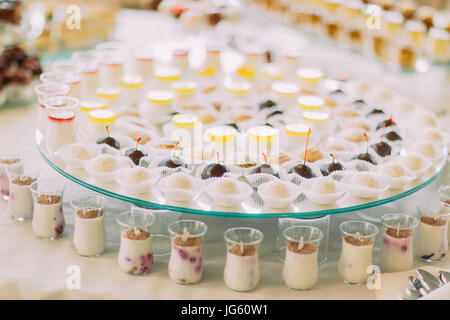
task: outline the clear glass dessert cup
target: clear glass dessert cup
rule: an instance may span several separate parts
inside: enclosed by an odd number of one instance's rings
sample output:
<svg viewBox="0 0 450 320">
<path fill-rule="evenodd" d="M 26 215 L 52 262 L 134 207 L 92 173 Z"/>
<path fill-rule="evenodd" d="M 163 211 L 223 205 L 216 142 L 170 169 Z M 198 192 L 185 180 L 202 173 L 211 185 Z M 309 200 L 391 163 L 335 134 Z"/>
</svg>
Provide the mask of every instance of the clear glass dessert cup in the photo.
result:
<svg viewBox="0 0 450 320">
<path fill-rule="evenodd" d="M 63 210 L 63 196 L 65 189 L 65 184 L 61 181 L 54 179 L 39 179 L 29 186 L 32 194 L 34 205 L 32 224 L 32 229 L 35 235 L 45 240 L 54 240 L 61 237 L 65 228 L 65 222 Z"/>
<path fill-rule="evenodd" d="M 367 270 L 372 264 L 372 251 L 375 238 L 378 232 L 378 228 L 372 223 L 360 221 L 348 221 L 341 223 L 340 228 L 342 236 L 342 248 L 340 257 L 338 263 L 338 273 L 346 284 L 364 284 L 370 275 Z"/>
<path fill-rule="evenodd" d="M 202 247 L 203 237 L 207 231 L 207 225 L 201 221 L 193 220 L 180 220 L 170 224 L 168 227 L 172 242 L 172 248 L 168 267 L 169 275 L 173 281 L 179 284 L 194 284 L 200 282 L 203 275 L 203 266 Z"/>
<path fill-rule="evenodd" d="M 307 226 L 292 226 L 285 229 L 283 235 L 286 242 L 286 250 L 283 268 L 283 279 L 285 283 L 290 289 L 297 290 L 307 290 L 312 288 L 316 284 L 318 277 L 318 253 L 323 234 L 321 230 L 315 227 Z"/>
<path fill-rule="evenodd" d="M 0 155 L 0 197 L 4 199 L 4 200 L 8 200 L 10 191 L 8 175 L 7 171 L 9 170 L 13 173 L 17 174 L 21 174 L 23 170 L 23 162 L 21 153 L 10 153 L 8 154 L 4 154 Z"/>
<path fill-rule="evenodd" d="M 106 248 L 106 235 L 104 223 L 105 208 L 107 204 L 107 201 L 105 197 L 94 195 L 89 195 L 76 198 L 70 202 L 70 204 L 74 212 L 74 225 L 73 246 L 75 251 L 82 256 L 91 257 L 100 256 Z"/>
<path fill-rule="evenodd" d="M 144 275 L 150 272 L 150 269 L 153 263 L 153 253 L 150 234 L 150 229 L 154 222 L 154 215 L 146 210 L 134 210 L 121 213 L 116 220 L 120 227 L 121 231 L 121 237 L 118 261 L 120 268 L 125 272 L 132 275 Z"/>
<path fill-rule="evenodd" d="M 31 169 L 27 167 L 23 168 L 19 171 L 12 167 L 6 168 L 6 173 L 8 178 L 9 188 L 8 207 L 8 211 L 12 219 L 16 221 L 26 221 L 32 219 L 34 206 L 32 193 L 30 189 L 32 183 L 36 181 L 39 175 L 40 169 Z"/>
<path fill-rule="evenodd" d="M 55 96 L 45 99 L 44 103 L 47 113 L 47 128 L 45 137 L 45 141 L 48 149 L 55 152 L 61 147 L 68 144 L 77 142 L 77 133 L 75 121 L 78 112 L 79 100 L 75 98 L 67 96 Z"/>
<path fill-rule="evenodd" d="M 417 208 L 419 213 L 418 234 L 416 241 L 416 255 L 422 260 L 429 262 L 438 262 L 442 260 L 447 253 L 449 240 L 448 235 L 448 226 L 450 213 L 446 209 L 444 202 L 424 200 L 417 203 Z"/>
<path fill-rule="evenodd" d="M 418 224 L 418 220 L 414 217 L 404 214 L 392 213 L 394 214 L 386 214 L 381 217 L 381 222 L 383 226 L 382 260 L 382 267 L 384 272 L 398 272 L 411 269 L 414 257 L 413 254 L 413 238 L 415 230 Z"/>
<path fill-rule="evenodd" d="M 261 231 L 253 228 L 239 227 L 235 228 L 231 228 L 225 231 L 224 238 L 226 242 L 227 248 L 226 264 L 224 270 L 224 280 L 226 285 L 231 289 L 237 291 L 250 291 L 257 287 L 260 279 L 259 260 L 259 248 L 260 244 L 263 239 L 263 235 Z"/>
</svg>

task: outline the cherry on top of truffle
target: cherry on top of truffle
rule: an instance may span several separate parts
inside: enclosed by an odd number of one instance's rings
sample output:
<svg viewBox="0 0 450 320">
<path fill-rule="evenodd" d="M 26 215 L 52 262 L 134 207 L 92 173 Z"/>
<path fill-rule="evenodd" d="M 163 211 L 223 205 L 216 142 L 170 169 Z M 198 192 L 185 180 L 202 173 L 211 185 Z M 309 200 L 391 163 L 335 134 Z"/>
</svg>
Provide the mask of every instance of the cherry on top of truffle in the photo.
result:
<svg viewBox="0 0 450 320">
<path fill-rule="evenodd" d="M 337 162 L 335 162 L 335 159 L 333 155 L 331 154 L 329 155 L 332 157 L 332 161 L 331 163 L 323 164 L 320 169 L 322 174 L 325 176 L 327 176 L 331 173 L 335 171 L 339 171 L 344 169 L 341 163 Z"/>
<path fill-rule="evenodd" d="M 270 100 L 267 100 L 259 104 L 259 108 L 260 110 L 273 107 L 277 105 L 275 102 L 269 99 Z"/>
<path fill-rule="evenodd" d="M 120 144 L 115 138 L 111 137 L 109 132 L 109 128 L 110 127 L 106 126 L 107 135 L 99 138 L 96 143 L 99 144 L 106 144 L 113 148 L 120 150 Z"/>
<path fill-rule="evenodd" d="M 402 140 L 401 136 L 395 131 L 391 131 L 389 132 L 385 134 L 384 133 L 384 137 L 390 141 L 395 141 Z"/>
<path fill-rule="evenodd" d="M 391 155 L 392 148 L 391 147 L 388 143 L 381 141 L 377 143 L 370 146 L 376 153 L 382 157 L 384 157 L 390 155 Z"/>
<path fill-rule="evenodd" d="M 141 158 L 144 157 L 148 156 L 148 154 L 138 149 L 139 144 L 141 140 L 141 138 L 138 138 L 137 143 L 135 148 L 130 148 L 126 150 L 125 155 L 129 157 L 133 162 L 135 165 L 139 165 L 140 161 Z"/>
<path fill-rule="evenodd" d="M 260 173 L 272 175 L 278 178 L 279 178 L 279 176 L 278 172 L 274 169 L 272 165 L 270 165 L 267 161 L 267 156 L 263 153 L 263 154 L 265 161 L 266 162 L 257 166 L 252 169 L 251 174 L 256 174 Z"/>
</svg>

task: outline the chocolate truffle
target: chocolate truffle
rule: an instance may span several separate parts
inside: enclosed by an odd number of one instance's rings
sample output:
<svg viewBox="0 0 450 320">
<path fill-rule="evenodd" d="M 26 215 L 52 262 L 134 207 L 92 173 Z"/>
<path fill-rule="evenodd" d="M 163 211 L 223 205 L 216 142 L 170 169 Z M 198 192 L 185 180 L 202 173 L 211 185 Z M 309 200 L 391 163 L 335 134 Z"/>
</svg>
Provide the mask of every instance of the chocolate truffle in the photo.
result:
<svg viewBox="0 0 450 320">
<path fill-rule="evenodd" d="M 294 173 L 295 173 L 307 179 L 314 178 L 315 176 L 311 168 L 303 164 L 298 164 L 290 169 L 288 172 L 289 174 Z"/>
<path fill-rule="evenodd" d="M 377 124 L 376 130 L 382 129 L 384 127 L 394 126 L 396 124 L 390 119 L 383 121 Z"/>
<path fill-rule="evenodd" d="M 384 157 L 390 155 L 391 155 L 391 151 L 392 149 L 390 145 L 385 142 L 381 141 L 377 143 L 370 146 L 376 153 L 382 157 Z"/>
<path fill-rule="evenodd" d="M 203 180 L 216 177 L 221 177 L 227 172 L 229 172 L 229 169 L 225 166 L 221 164 L 217 163 L 211 163 L 211 164 L 206 165 L 201 174 L 201 177 Z"/>
<path fill-rule="evenodd" d="M 391 131 L 389 132 L 384 134 L 384 137 L 390 141 L 395 141 L 402 140 L 401 136 L 396 132 L 395 131 Z"/>
<path fill-rule="evenodd" d="M 330 162 L 332 163 L 324 164 L 322 165 L 320 169 L 323 176 L 327 176 L 331 173 L 335 171 L 343 170 L 344 169 L 342 165 L 338 162 Z"/>
<path fill-rule="evenodd" d="M 267 163 L 265 163 L 255 167 L 251 172 L 253 174 L 262 173 L 266 174 L 273 175 L 279 178 L 279 175 L 271 165 Z"/>
<path fill-rule="evenodd" d="M 261 110 L 266 108 L 270 108 L 276 106 L 276 103 L 274 101 L 270 100 L 267 100 L 259 104 L 259 109 Z"/>
<path fill-rule="evenodd" d="M 160 167 L 177 168 L 181 167 L 183 168 L 187 168 L 187 166 L 185 162 L 180 158 L 178 157 L 174 157 L 170 156 L 161 160 L 158 166 Z"/>
<path fill-rule="evenodd" d="M 384 114 L 384 111 L 381 109 L 375 108 L 371 110 L 366 116 L 368 117 L 373 115 Z"/>
<path fill-rule="evenodd" d="M 106 144 L 115 149 L 121 150 L 120 149 L 120 143 L 114 138 L 108 135 L 103 137 L 102 137 L 97 140 L 97 144 Z"/>
<path fill-rule="evenodd" d="M 374 165 L 378 164 L 376 162 L 373 158 L 369 153 L 362 153 L 360 154 L 356 155 L 350 159 L 353 160 L 359 160 L 366 161 Z"/>
<path fill-rule="evenodd" d="M 140 160 L 142 157 L 146 157 L 148 154 L 142 151 L 135 148 L 131 148 L 127 150 L 125 154 L 127 156 L 132 160 L 135 165 L 139 165 L 140 161 Z"/>
</svg>

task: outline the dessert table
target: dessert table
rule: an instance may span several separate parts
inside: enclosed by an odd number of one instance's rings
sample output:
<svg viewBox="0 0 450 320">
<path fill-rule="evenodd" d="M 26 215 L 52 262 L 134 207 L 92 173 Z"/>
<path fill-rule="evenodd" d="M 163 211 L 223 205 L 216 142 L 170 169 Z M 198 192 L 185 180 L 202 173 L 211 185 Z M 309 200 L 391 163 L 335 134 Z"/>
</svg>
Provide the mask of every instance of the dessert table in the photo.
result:
<svg viewBox="0 0 450 320">
<path fill-rule="evenodd" d="M 361 220 L 357 212 L 331 216 L 330 234 L 328 260 L 319 267 L 319 279 L 316 287 L 308 291 L 293 291 L 284 286 L 281 274 L 282 264 L 275 256 L 276 238 L 278 234 L 277 219 L 239 219 L 212 217 L 201 217 L 183 214 L 182 218 L 194 218 L 205 222 L 209 227 L 204 246 L 205 273 L 202 282 L 191 286 L 174 284 L 170 279 L 167 272 L 168 256 L 156 257 L 150 274 L 145 276 L 131 276 L 121 271 L 118 266 L 117 257 L 119 245 L 119 227 L 114 220 L 119 213 L 129 210 L 130 205 L 109 198 L 105 214 L 108 243 L 106 253 L 100 257 L 88 258 L 78 256 L 72 248 L 73 220 L 73 213 L 68 204 L 71 199 L 82 194 L 92 194 L 92 192 L 66 180 L 67 186 L 64 198 L 64 211 L 66 222 L 66 229 L 63 237 L 55 241 L 41 240 L 33 234 L 30 222 L 20 223 L 12 221 L 7 212 L 7 202 L 0 199 L 0 271 L 0 299 L 193 299 L 197 300 L 214 299 L 369 299 L 384 298 L 383 292 L 389 288 L 389 282 L 381 283 L 381 290 L 372 290 L 363 285 L 357 286 L 344 284 L 339 278 L 337 271 L 337 265 L 341 244 L 337 226 L 343 221 L 354 219 Z M 261 275 L 260 285 L 254 291 L 246 293 L 235 292 L 227 288 L 223 281 L 223 269 L 226 253 L 223 233 L 228 227 L 251 226 L 261 229 L 264 235 L 260 253 Z M 64 179 L 45 164 L 40 155 L 33 139 L 38 106 L 34 104 L 18 108 L 7 108 L 0 110 L 0 148 L 14 151 L 25 150 L 25 162 L 41 168 L 41 176 L 50 176 Z M 438 198 L 437 187 L 448 179 L 448 168 L 442 175 L 426 188 L 403 199 L 384 206 L 368 209 L 370 212 L 415 212 L 415 205 L 418 199 L 426 197 L 434 199 Z M 70 289 L 71 271 L 70 266 L 78 266 L 80 273 L 80 289 Z M 415 267 L 426 265 L 450 270 L 450 259 L 448 255 L 436 264 L 427 264 L 415 259 Z M 379 233 L 374 246 L 374 262 L 376 265 L 380 257 L 381 238 Z"/>
</svg>

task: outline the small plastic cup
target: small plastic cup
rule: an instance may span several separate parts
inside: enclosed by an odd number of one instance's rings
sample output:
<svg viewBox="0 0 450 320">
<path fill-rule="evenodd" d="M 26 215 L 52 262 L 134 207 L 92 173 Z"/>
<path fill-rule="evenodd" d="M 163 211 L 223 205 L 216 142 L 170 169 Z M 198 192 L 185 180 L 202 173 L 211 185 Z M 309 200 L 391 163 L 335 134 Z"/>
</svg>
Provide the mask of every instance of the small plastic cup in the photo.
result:
<svg viewBox="0 0 450 320">
<path fill-rule="evenodd" d="M 70 204 L 74 212 L 74 226 L 73 245 L 74 249 L 79 255 L 88 257 L 99 256 L 103 253 L 106 248 L 106 236 L 104 222 L 105 209 L 107 202 L 105 197 L 93 195 L 79 197 L 70 202 Z"/>
<path fill-rule="evenodd" d="M 122 213 L 117 218 L 117 222 L 120 226 L 121 230 L 121 239 L 118 260 L 120 268 L 125 272 L 132 275 L 144 275 L 150 272 L 150 269 L 153 263 L 153 253 L 150 234 L 150 229 L 154 222 L 154 218 L 153 214 L 145 210 L 134 210 Z"/>
<path fill-rule="evenodd" d="M 34 203 L 34 207 L 32 223 L 32 229 L 35 235 L 46 240 L 54 240 L 61 237 L 65 228 L 65 221 L 63 211 L 63 196 L 65 188 L 65 184 L 59 180 L 53 179 L 39 179 L 30 186 Z"/>
<path fill-rule="evenodd" d="M 178 284 L 194 284 L 200 282 L 203 275 L 203 264 L 202 249 L 203 237 L 207 231 L 207 225 L 201 221 L 193 220 L 180 220 L 170 224 L 168 228 L 172 243 L 172 248 L 168 268 L 171 279 Z"/>
<path fill-rule="evenodd" d="M 18 221 L 25 221 L 30 220 L 33 216 L 33 211 L 34 207 L 33 200 L 33 196 L 30 187 L 37 179 L 39 174 L 39 170 L 34 170 L 27 168 L 22 169 L 19 173 L 15 168 L 10 167 L 6 169 L 7 177 L 8 175 L 9 187 L 8 211 L 13 220 Z"/>
<path fill-rule="evenodd" d="M 21 154 L 5 154 L 0 156 L 0 195 L 4 200 L 8 200 L 10 191 L 8 176 L 7 171 L 8 170 L 16 174 L 21 174 L 23 170 L 23 162 Z"/>
<path fill-rule="evenodd" d="M 382 262 L 383 271 L 388 272 L 398 272 L 411 269 L 413 264 L 414 255 L 413 254 L 413 236 L 418 223 L 417 218 L 404 214 L 386 214 L 381 217 L 381 222 L 383 226 Z"/>
<path fill-rule="evenodd" d="M 372 253 L 374 241 L 379 229 L 373 224 L 361 221 L 347 221 L 340 224 L 340 229 L 342 236 L 342 249 L 338 264 L 338 273 L 346 284 L 355 284 L 359 285 L 365 283 L 370 275 L 367 271 L 368 267 L 372 265 Z"/>
<path fill-rule="evenodd" d="M 224 270 L 224 280 L 226 285 L 231 289 L 237 291 L 250 291 L 257 287 L 260 281 L 259 258 L 259 248 L 260 244 L 263 239 L 262 231 L 252 228 L 237 227 L 239 228 L 231 228 L 225 231 L 224 236 L 227 246 L 227 251 L 226 262 Z"/>
<path fill-rule="evenodd" d="M 318 253 L 323 234 L 321 230 L 315 227 L 305 226 L 293 226 L 284 230 L 283 234 L 286 242 L 286 251 L 283 269 L 283 280 L 288 287 L 295 290 L 307 290 L 312 288 L 316 284 L 318 277 Z"/>
</svg>

